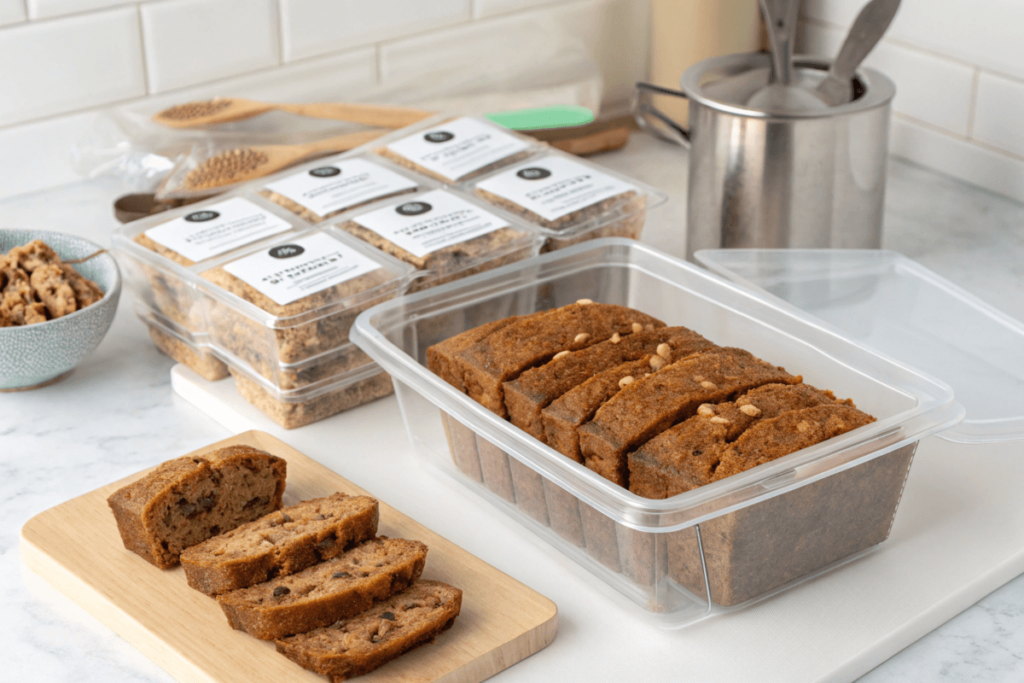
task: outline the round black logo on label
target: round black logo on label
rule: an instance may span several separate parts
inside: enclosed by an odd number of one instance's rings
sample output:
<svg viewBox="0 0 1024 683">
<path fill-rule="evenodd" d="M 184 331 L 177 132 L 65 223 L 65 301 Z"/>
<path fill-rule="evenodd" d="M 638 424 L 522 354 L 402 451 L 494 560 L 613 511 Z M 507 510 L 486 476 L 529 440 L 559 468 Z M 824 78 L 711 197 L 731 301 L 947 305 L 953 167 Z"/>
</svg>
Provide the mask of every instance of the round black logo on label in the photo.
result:
<svg viewBox="0 0 1024 683">
<path fill-rule="evenodd" d="M 283 259 L 294 257 L 300 255 L 305 251 L 302 246 L 294 244 L 287 244 L 285 245 L 280 245 L 269 250 L 269 255 L 274 258 Z"/>
<path fill-rule="evenodd" d="M 396 212 L 401 215 L 406 216 L 413 216 L 425 213 L 432 209 L 432 205 L 425 202 L 417 201 L 415 202 L 409 202 L 396 207 Z"/>
<path fill-rule="evenodd" d="M 203 222 L 215 219 L 221 215 L 218 212 L 210 210 L 204 210 L 191 213 L 185 216 L 184 219 L 189 222 Z"/>
<path fill-rule="evenodd" d="M 324 167 L 320 167 L 312 169 L 308 172 L 310 176 L 322 178 L 339 175 L 341 173 L 341 169 L 331 166 Z"/>
<path fill-rule="evenodd" d="M 519 177 L 526 180 L 539 180 L 551 176 L 551 172 L 545 168 L 537 167 L 530 167 L 519 170 L 516 174 Z"/>
<path fill-rule="evenodd" d="M 435 143 L 447 142 L 455 137 L 452 133 L 445 131 L 432 131 L 424 135 L 424 139 L 428 142 Z"/>
</svg>

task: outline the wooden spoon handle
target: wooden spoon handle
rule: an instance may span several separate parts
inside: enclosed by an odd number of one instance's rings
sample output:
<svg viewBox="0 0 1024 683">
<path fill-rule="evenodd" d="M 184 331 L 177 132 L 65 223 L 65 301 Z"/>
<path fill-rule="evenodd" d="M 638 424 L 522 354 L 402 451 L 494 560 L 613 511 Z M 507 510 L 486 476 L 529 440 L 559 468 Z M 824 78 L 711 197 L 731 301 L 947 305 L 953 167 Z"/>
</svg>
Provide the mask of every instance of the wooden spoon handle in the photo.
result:
<svg viewBox="0 0 1024 683">
<path fill-rule="evenodd" d="M 334 151 L 338 152 L 347 151 L 380 137 L 388 131 L 376 129 L 372 130 L 352 132 L 313 142 L 291 146 L 295 153 L 302 156 L 321 151 Z"/>
<path fill-rule="evenodd" d="M 287 104 L 279 105 L 279 109 L 298 115 L 312 117 L 347 121 L 390 128 L 400 128 L 420 121 L 434 114 L 428 111 L 385 105 L 356 104 L 346 103 L 318 103 L 316 104 Z"/>
</svg>

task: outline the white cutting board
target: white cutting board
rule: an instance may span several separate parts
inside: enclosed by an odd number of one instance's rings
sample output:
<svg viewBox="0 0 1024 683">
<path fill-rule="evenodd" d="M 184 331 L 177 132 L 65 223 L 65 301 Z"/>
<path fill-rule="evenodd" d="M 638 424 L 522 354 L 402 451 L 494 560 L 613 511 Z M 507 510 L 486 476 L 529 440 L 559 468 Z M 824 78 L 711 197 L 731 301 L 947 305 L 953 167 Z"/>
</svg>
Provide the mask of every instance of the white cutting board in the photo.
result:
<svg viewBox="0 0 1024 683">
<path fill-rule="evenodd" d="M 494 679 L 501 681 L 631 681 L 641 674 L 649 681 L 685 680 L 689 683 L 801 683 L 853 680 L 1024 571 L 1024 442 L 977 446 L 950 443 L 933 437 L 920 445 L 890 539 L 877 552 L 746 610 L 713 618 L 679 631 L 663 631 L 645 622 L 639 609 L 482 498 L 428 464 L 421 465 L 409 445 L 394 396 L 294 431 L 282 430 L 237 394 L 231 379 L 211 384 L 180 364 L 171 370 L 174 391 L 235 433 L 257 428 L 271 433 L 359 485 L 373 491 L 425 525 L 555 601 L 560 607 L 560 635 L 550 647 Z"/>
</svg>

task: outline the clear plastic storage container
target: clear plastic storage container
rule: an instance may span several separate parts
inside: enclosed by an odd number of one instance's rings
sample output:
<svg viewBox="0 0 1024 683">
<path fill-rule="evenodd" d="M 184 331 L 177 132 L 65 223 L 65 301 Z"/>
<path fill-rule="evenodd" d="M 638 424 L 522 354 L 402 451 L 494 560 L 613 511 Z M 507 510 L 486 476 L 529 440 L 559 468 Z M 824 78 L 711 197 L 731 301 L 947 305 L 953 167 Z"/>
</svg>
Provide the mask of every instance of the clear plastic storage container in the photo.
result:
<svg viewBox="0 0 1024 683">
<path fill-rule="evenodd" d="M 121 226 L 113 235 L 113 245 L 126 269 L 128 286 L 136 298 L 191 333 L 205 333 L 201 296 L 197 289 L 195 275 L 213 262 L 244 249 L 283 236 L 309 229 L 309 225 L 281 207 L 244 193 L 234 193 L 165 212 Z"/>
<path fill-rule="evenodd" d="M 512 166 L 498 170 L 473 182 L 468 189 L 485 201 L 502 208 L 536 226 L 547 239 L 543 251 L 553 251 L 587 240 L 605 237 L 640 238 L 649 210 L 665 202 L 668 197 L 651 187 L 571 155 L 547 148 Z"/>
<path fill-rule="evenodd" d="M 455 476 L 630 599 L 648 619 L 664 627 L 676 627 L 751 604 L 870 552 L 888 537 L 917 444 L 923 438 L 959 424 L 966 414 L 949 385 L 877 351 L 782 301 L 729 282 L 698 267 L 628 239 L 601 239 L 382 304 L 358 316 L 351 338 L 391 374 L 407 430 L 417 454 Z M 743 347 L 763 359 L 801 373 L 807 382 L 853 398 L 861 409 L 879 418 L 872 424 L 725 479 L 664 500 L 640 498 L 565 457 L 474 402 L 427 369 L 424 351 L 433 344 L 486 321 L 572 303 L 581 298 L 633 307 L 673 325 L 689 326 L 717 344 Z M 942 299 L 919 301 L 913 297 L 919 281 L 909 279 L 886 309 L 905 318 L 944 316 L 947 309 Z M 982 313 L 976 322 L 1006 331 L 1019 345 L 1024 333 Z M 1020 360 L 1010 365 L 1014 398 L 1021 398 Z M 871 286 L 862 291 L 834 290 L 836 296 L 859 296 L 870 307 Z M 878 286 L 873 292 L 888 298 L 895 292 Z M 1010 410 L 1020 417 L 1021 400 Z"/>
<path fill-rule="evenodd" d="M 483 117 L 471 116 L 455 117 L 441 114 L 377 139 L 359 150 L 371 149 L 381 156 L 405 168 L 445 183 L 465 182 L 525 159 L 540 146 L 535 139 L 514 132 Z"/>
<path fill-rule="evenodd" d="M 347 153 L 310 162 L 260 180 L 257 192 L 260 196 L 288 210 L 311 224 L 318 223 L 350 210 L 393 197 L 437 187 L 437 183 L 406 170 L 374 154 L 358 154 Z"/>
<path fill-rule="evenodd" d="M 417 269 L 417 276 L 409 291 L 424 289 L 528 258 L 536 254 L 543 239 L 531 226 L 498 209 L 458 192 L 447 189 L 436 189 L 431 191 L 378 203 L 370 207 L 343 215 L 337 221 L 338 228 Z"/>
<path fill-rule="evenodd" d="M 164 354 L 189 368 L 205 379 L 213 382 L 229 377 L 229 367 L 210 349 L 204 344 L 196 341 L 188 331 L 182 329 L 156 312 L 148 309 L 141 304 L 136 307 L 137 315 L 147 327 L 154 345 Z"/>
</svg>

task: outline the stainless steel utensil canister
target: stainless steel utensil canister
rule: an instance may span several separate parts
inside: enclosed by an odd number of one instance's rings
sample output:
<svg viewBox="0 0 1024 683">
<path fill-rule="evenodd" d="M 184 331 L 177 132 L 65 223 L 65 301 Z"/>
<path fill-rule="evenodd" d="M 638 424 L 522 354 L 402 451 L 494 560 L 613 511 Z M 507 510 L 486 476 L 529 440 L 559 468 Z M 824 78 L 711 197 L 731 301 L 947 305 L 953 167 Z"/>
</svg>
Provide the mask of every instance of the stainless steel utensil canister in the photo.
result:
<svg viewBox="0 0 1024 683">
<path fill-rule="evenodd" d="M 689 147 L 688 258 L 697 250 L 711 248 L 879 248 L 881 242 L 890 113 L 895 86 L 886 76 L 869 68 L 859 68 L 854 79 L 855 99 L 845 105 L 789 114 L 771 114 L 746 107 L 750 95 L 769 82 L 770 58 L 766 53 L 746 53 L 708 59 L 691 67 L 681 76 L 681 92 L 639 83 L 635 108 L 640 125 L 658 135 Z M 794 83 L 812 89 L 825 77 L 831 62 L 823 58 L 799 56 L 794 59 Z M 682 97 L 689 99 L 689 127 L 680 126 L 649 103 L 651 92 Z"/>
</svg>

